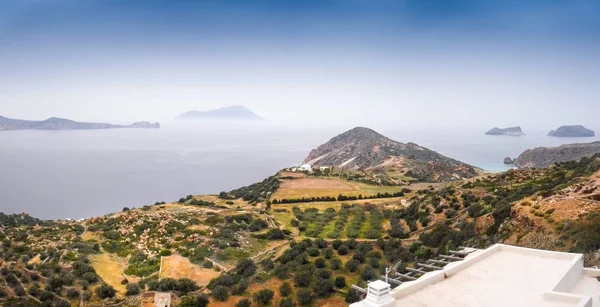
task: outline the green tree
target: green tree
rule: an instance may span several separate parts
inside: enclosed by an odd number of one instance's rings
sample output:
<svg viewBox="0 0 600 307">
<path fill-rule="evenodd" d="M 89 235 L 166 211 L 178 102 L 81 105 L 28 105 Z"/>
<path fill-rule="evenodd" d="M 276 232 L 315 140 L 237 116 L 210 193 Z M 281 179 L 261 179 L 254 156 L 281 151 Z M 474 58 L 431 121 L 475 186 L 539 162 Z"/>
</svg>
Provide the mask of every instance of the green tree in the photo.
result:
<svg viewBox="0 0 600 307">
<path fill-rule="evenodd" d="M 267 305 L 272 301 L 274 294 L 273 290 L 268 289 L 264 289 L 260 291 L 256 293 L 255 293 L 253 297 L 255 302 L 261 305 Z"/>
<path fill-rule="evenodd" d="M 238 302 L 235 306 L 236 307 L 250 307 L 251 305 L 251 301 L 248 299 L 243 299 L 239 301 Z"/>
<path fill-rule="evenodd" d="M 137 283 L 128 283 L 126 287 L 126 294 L 127 296 L 131 296 L 139 294 L 142 291 Z"/>
<path fill-rule="evenodd" d="M 299 289 L 296 294 L 297 301 L 302 305 L 306 306 L 311 304 L 314 298 L 313 297 L 312 291 L 308 289 Z"/>
<path fill-rule="evenodd" d="M 102 284 L 102 285 L 97 288 L 96 288 L 95 292 L 98 297 L 102 299 L 109 298 L 111 298 L 115 296 L 115 289 L 112 287 L 106 284 Z"/>
<path fill-rule="evenodd" d="M 279 290 L 282 297 L 286 297 L 290 295 L 292 293 L 292 289 L 289 283 L 285 282 L 280 286 Z"/>
<path fill-rule="evenodd" d="M 229 297 L 229 293 L 228 288 L 227 288 L 223 286 L 217 286 L 212 290 L 211 294 L 214 298 L 220 301 L 225 301 Z"/>
</svg>

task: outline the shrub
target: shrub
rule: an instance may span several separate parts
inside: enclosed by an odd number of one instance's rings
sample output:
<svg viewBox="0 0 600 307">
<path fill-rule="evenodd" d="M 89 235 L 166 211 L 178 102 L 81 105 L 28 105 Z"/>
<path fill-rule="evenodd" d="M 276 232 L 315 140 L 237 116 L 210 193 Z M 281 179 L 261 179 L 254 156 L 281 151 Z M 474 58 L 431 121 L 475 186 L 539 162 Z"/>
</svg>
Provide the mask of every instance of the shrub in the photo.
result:
<svg viewBox="0 0 600 307">
<path fill-rule="evenodd" d="M 275 293 L 271 290 L 267 289 L 264 289 L 260 291 L 256 293 L 255 293 L 253 297 L 255 302 L 261 305 L 267 305 L 272 301 L 274 294 Z"/>
<path fill-rule="evenodd" d="M 359 266 L 359 262 L 355 260 L 350 260 L 345 264 L 345 268 L 348 272 L 352 273 L 357 271 Z"/>
<path fill-rule="evenodd" d="M 227 288 L 223 286 L 217 286 L 212 289 L 211 295 L 216 299 L 220 301 L 226 301 L 229 296 L 229 293 L 228 288 Z"/>
<path fill-rule="evenodd" d="M 126 294 L 127 296 L 131 296 L 139 294 L 141 291 L 141 290 L 138 284 L 134 283 L 128 283 L 126 287 Z"/>
<path fill-rule="evenodd" d="M 337 276 L 335 279 L 335 287 L 340 288 L 345 288 L 346 286 L 346 281 L 344 276 Z"/>
<path fill-rule="evenodd" d="M 279 307 L 294 307 L 295 305 L 294 299 L 287 297 L 280 300 Z"/>
<path fill-rule="evenodd" d="M 292 289 L 289 283 L 285 282 L 280 286 L 279 290 L 282 297 L 286 297 L 290 295 L 292 293 Z"/>
<path fill-rule="evenodd" d="M 235 306 L 236 307 L 250 307 L 251 305 L 251 301 L 248 299 L 243 299 L 239 301 Z"/>
<path fill-rule="evenodd" d="M 111 298 L 115 296 L 115 289 L 112 287 L 106 284 L 102 284 L 100 287 L 96 288 L 95 292 L 98 297 L 102 299 L 109 298 Z"/>
<path fill-rule="evenodd" d="M 349 247 L 346 245 L 344 244 L 340 246 L 339 247 L 337 250 L 338 254 L 344 256 L 342 255 L 347 255 L 349 251 Z"/>
<path fill-rule="evenodd" d="M 337 258 L 336 258 L 329 260 L 330 266 L 330 268 L 333 270 L 339 270 L 337 269 L 341 268 L 342 264 L 341 260 Z"/>
<path fill-rule="evenodd" d="M 313 300 L 313 296 L 311 290 L 307 289 L 299 289 L 297 292 L 296 297 L 298 302 L 302 305 L 309 305 L 311 304 Z"/>
<path fill-rule="evenodd" d="M 348 291 L 345 298 L 345 302 L 349 304 L 354 303 L 360 301 L 361 297 L 361 294 L 357 291 L 352 289 Z"/>
</svg>

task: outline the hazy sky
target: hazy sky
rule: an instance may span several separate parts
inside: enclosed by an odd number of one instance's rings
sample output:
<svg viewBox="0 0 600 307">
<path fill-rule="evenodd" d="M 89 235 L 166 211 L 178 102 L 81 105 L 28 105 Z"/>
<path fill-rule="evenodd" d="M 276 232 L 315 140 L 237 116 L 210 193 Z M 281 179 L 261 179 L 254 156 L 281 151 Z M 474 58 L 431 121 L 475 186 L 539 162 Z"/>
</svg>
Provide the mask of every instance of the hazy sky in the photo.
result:
<svg viewBox="0 0 600 307">
<path fill-rule="evenodd" d="M 406 125 L 553 126 L 580 122 L 599 129 L 600 99 L 600 0 L 487 1 L 363 0 L 315 1 L 232 1 L 0 0 L 0 115 L 17 118 L 40 119 L 55 116 L 91 121 L 167 120 L 187 110 L 242 104 L 273 122 L 301 122 Z"/>
</svg>

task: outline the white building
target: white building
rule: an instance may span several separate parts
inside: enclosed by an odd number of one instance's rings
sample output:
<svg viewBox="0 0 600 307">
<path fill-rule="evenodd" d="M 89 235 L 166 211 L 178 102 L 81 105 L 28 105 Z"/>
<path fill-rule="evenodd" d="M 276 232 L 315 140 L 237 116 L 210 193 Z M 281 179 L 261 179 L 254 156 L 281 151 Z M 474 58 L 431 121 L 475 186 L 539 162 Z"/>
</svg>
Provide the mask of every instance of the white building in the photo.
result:
<svg viewBox="0 0 600 307">
<path fill-rule="evenodd" d="M 600 283 L 597 279 L 600 275 L 600 269 L 583 268 L 583 254 L 566 253 L 524 248 L 500 244 L 496 244 L 488 249 L 475 251 L 464 258 L 464 260 L 448 264 L 441 270 L 429 272 L 414 281 L 405 282 L 390 292 L 388 284 L 382 281 L 370 282 L 366 299 L 349 306 L 355 307 L 482 307 L 600 307 Z"/>
<path fill-rule="evenodd" d="M 297 170 L 300 171 L 305 171 L 310 172 L 314 171 L 312 169 L 312 165 L 310 164 L 301 164 L 303 165 L 299 166 Z"/>
</svg>

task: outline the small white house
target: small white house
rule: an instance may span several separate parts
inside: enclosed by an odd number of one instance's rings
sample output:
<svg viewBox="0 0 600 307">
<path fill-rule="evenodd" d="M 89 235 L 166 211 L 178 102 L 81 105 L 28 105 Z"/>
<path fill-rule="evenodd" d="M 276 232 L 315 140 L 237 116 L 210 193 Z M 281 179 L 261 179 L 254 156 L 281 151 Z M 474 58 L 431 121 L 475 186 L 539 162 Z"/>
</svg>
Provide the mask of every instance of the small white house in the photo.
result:
<svg viewBox="0 0 600 307">
<path fill-rule="evenodd" d="M 309 164 L 304 164 L 299 167 L 298 166 L 298 171 L 303 171 L 312 172 L 313 170 L 312 171 L 312 166 Z"/>
</svg>

